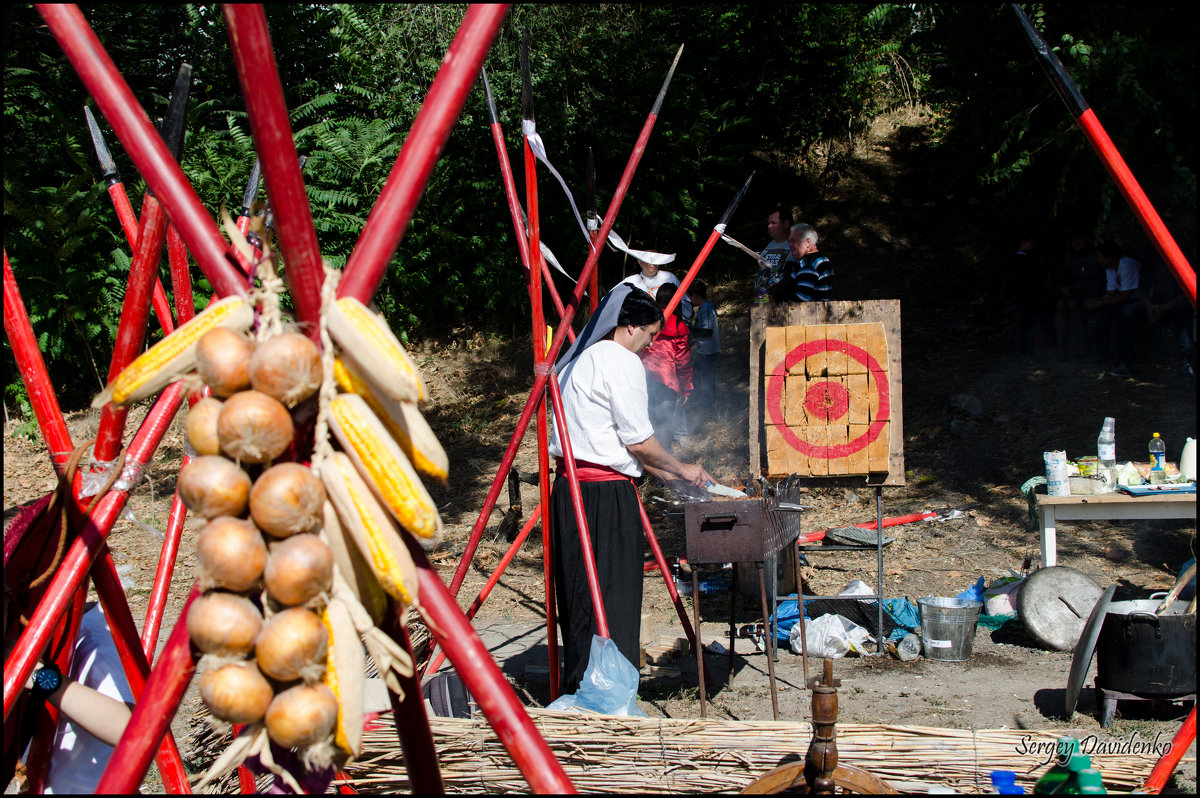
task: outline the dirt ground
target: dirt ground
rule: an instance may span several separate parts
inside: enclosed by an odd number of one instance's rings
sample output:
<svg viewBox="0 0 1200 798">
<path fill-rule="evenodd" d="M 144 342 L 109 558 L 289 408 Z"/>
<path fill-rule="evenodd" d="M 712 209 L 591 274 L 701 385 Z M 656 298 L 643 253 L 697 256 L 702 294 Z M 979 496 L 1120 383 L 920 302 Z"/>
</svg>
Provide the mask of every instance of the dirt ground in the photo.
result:
<svg viewBox="0 0 1200 798">
<path fill-rule="evenodd" d="M 1025 363 L 1015 352 L 1015 311 L 1003 287 L 987 276 L 1000 257 L 986 209 L 940 184 L 936 169 L 916 156 L 901 160 L 887 149 L 894 129 L 885 127 L 850 161 L 851 169 L 831 198 L 811 208 L 806 219 L 823 232 L 822 249 L 836 262 L 838 298 L 899 298 L 902 308 L 905 486 L 882 491 L 884 516 L 955 507 L 967 508 L 961 518 L 888 528 L 895 541 L 885 549 L 882 591 L 886 597 L 954 596 L 983 576 L 990 582 L 1029 558 L 1039 567 L 1038 537 L 1018 487 L 1043 472 L 1042 451 L 1064 448 L 1072 459 L 1093 452 L 1103 417 L 1117 418 L 1118 460 L 1143 460 L 1150 433 L 1160 431 L 1175 462 L 1186 436 L 1195 436 L 1196 389 L 1169 354 L 1144 341 L 1131 379 L 1105 376 L 1100 364 L 1081 358 L 1059 363 L 1050 344 Z M 1014 621 L 993 632 L 979 627 L 969 662 L 899 661 L 887 656 L 839 658 L 839 721 L 982 729 L 1064 729 L 1084 735 L 1101 733 L 1089 688 L 1070 721 L 1060 717 L 1072 654 L 1044 650 Z M 432 391 L 426 414 L 451 457 L 451 482 L 432 489 L 448 529 L 434 560 L 448 584 L 533 381 L 527 345 L 465 331 L 457 339 L 419 342 L 414 352 Z M 1060 528 L 1058 560 L 1133 598 L 1169 588 L 1181 564 L 1193 555 L 1196 524 L 1192 521 L 1074 522 Z M 709 283 L 719 312 L 723 345 L 715 417 L 694 425 L 676 453 L 730 482 L 748 477 L 748 296 L 754 262 L 744 258 L 745 276 Z M 536 528 L 474 621 L 504 655 L 501 665 L 520 697 L 534 707 L 548 704 L 540 531 Z M 726 656 L 707 656 L 719 687 L 709 698 L 709 717 L 764 720 L 772 717 L 766 658 L 746 639 L 739 639 L 733 685 L 726 685 Z M 41 496 L 55 484 L 45 446 L 19 421 L 5 423 L 4 512 Z M 161 538 L 123 519 L 108 539 L 136 619 L 141 624 L 159 556 Z M 694 656 L 686 656 L 643 673 L 638 703 L 650 716 L 700 717 Z M 183 447 L 181 413 L 129 505 L 139 522 L 164 529 Z M 803 530 L 812 531 L 875 519 L 874 489 L 803 488 Z M 855 578 L 875 587 L 875 561 L 870 553 L 811 553 L 804 576 L 809 593 L 836 594 Z M 1123 702 L 1108 736 L 1171 739 L 1188 706 L 1152 706 Z M 498 528 L 509 503 L 504 491 L 458 598 L 466 608 L 509 545 Z M 782 649 L 776 665 L 779 713 L 783 720 L 810 719 L 800 657 Z M 642 489 L 654 528 L 668 558 L 684 555 L 682 517 L 674 506 L 648 498 L 669 496 L 661 486 L 646 484 Z M 651 637 L 682 637 L 683 631 L 658 572 L 648 572 L 643 607 Z M 195 576 L 194 542 L 200 523 L 188 520 L 161 639 L 166 638 Z M 728 596 L 702 599 L 702 641 L 727 643 Z M 1173 779 L 1172 790 L 1195 792 L 1195 745 Z M 99 414 L 70 413 L 68 423 L 75 441 L 92 437 Z M 527 434 L 515 464 L 522 474 L 537 473 L 535 437 Z M 196 702 L 191 693 L 173 724 L 178 741 L 186 740 Z M 738 599 L 737 625 L 763 621 L 756 601 Z M 974 418 L 952 410 L 951 397 L 966 392 L 979 400 Z M 539 503 L 536 486 L 520 484 L 526 514 Z M 141 407 L 130 415 L 131 430 L 145 412 Z"/>
</svg>

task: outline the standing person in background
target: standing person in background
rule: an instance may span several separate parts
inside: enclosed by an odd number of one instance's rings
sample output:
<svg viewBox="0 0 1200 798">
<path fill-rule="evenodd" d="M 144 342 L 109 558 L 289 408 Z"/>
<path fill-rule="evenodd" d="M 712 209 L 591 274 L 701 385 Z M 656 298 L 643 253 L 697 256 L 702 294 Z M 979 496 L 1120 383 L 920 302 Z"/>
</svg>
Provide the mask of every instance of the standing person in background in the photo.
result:
<svg viewBox="0 0 1200 798">
<path fill-rule="evenodd" d="M 688 404 L 690 408 L 711 416 L 715 410 L 715 367 L 717 358 L 721 350 L 720 332 L 715 304 L 708 297 L 706 284 L 697 278 L 692 283 L 688 292 L 697 311 L 691 330 L 693 395 Z"/>
<path fill-rule="evenodd" d="M 783 278 L 774 286 L 773 297 L 774 302 L 794 302 L 827 301 L 831 299 L 834 269 L 830 260 L 818 251 L 818 232 L 810 225 L 802 223 L 792 225 L 788 239 L 792 260 L 785 263 Z"/>
<path fill-rule="evenodd" d="M 761 253 L 762 258 L 768 263 L 769 267 L 760 265 L 759 271 L 755 281 L 753 302 L 764 303 L 769 302 L 773 288 L 783 276 L 784 263 L 791 257 L 791 250 L 788 243 L 790 229 L 793 223 L 791 213 L 780 207 L 770 213 L 767 219 L 767 230 L 770 240 Z"/>
<path fill-rule="evenodd" d="M 647 413 L 646 374 L 638 355 L 664 326 L 662 311 L 644 291 L 620 284 L 605 296 L 571 347 L 554 366 L 560 380 L 566 423 L 579 476 L 581 497 L 611 639 L 631 664 L 639 661 L 644 548 L 639 499 L 632 478 L 640 477 L 645 469 L 664 481 L 682 480 L 700 489 L 713 480 L 701 465 L 678 462 L 656 439 Z M 562 457 L 561 435 L 556 423 L 549 449 L 556 458 L 556 477 L 550 499 L 558 618 L 563 640 L 564 661 L 561 687 L 564 694 L 576 693 L 588 663 L 589 649 L 597 628 L 580 543 L 580 536 Z"/>
<path fill-rule="evenodd" d="M 680 281 L 672 272 L 663 270 L 658 265 L 638 259 L 639 272 L 624 279 L 622 283 L 629 284 L 641 289 L 655 298 L 660 287 L 666 285 L 680 286 Z M 684 298 L 683 316 L 685 320 L 691 317 L 693 310 L 691 304 Z"/>
<path fill-rule="evenodd" d="M 1018 334 L 1019 354 L 1022 359 L 1028 361 L 1033 359 L 1038 331 L 1054 300 L 1054 292 L 1051 277 L 1036 252 L 1037 243 L 1032 230 L 1023 230 L 1017 235 L 1018 245 L 1014 254 L 1010 256 L 1008 280 L 1016 294 L 1018 309 Z"/>
<path fill-rule="evenodd" d="M 1116 337 L 1119 331 L 1119 319 L 1124 306 L 1140 302 L 1139 288 L 1140 284 L 1141 263 L 1133 258 L 1123 255 L 1119 246 L 1111 240 L 1105 240 L 1097 249 L 1097 254 L 1106 274 L 1106 289 L 1103 295 L 1085 301 L 1085 309 L 1096 311 L 1097 327 L 1096 343 L 1099 355 L 1103 358 L 1122 354 L 1117 352 Z M 1130 376 L 1130 371 L 1126 363 L 1115 362 L 1110 365 L 1109 373 L 1114 376 Z"/>
<path fill-rule="evenodd" d="M 677 436 L 682 435 L 681 412 L 692 390 L 692 370 L 687 326 L 683 323 L 680 303 L 671 315 L 666 317 L 663 328 L 654 341 L 641 352 L 640 356 L 646 371 L 649 413 L 655 436 L 669 453 Z M 676 286 L 667 284 L 660 287 L 654 300 L 660 309 L 665 309 L 676 293 Z"/>
<path fill-rule="evenodd" d="M 1072 327 L 1079 331 L 1084 350 L 1081 355 L 1090 356 L 1094 350 L 1094 344 L 1088 333 L 1088 313 L 1084 306 L 1087 300 L 1101 295 L 1105 289 L 1105 271 L 1098 258 L 1093 243 L 1081 228 L 1071 228 L 1068 233 L 1068 245 L 1055 301 L 1055 329 L 1059 361 L 1066 360 L 1069 355 L 1069 338 Z"/>
</svg>

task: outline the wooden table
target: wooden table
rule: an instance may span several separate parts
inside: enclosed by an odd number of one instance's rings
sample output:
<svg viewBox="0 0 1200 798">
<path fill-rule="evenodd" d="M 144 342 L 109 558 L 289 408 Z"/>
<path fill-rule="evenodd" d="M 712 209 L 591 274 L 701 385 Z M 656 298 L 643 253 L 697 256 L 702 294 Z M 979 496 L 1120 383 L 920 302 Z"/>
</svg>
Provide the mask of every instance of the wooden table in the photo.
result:
<svg viewBox="0 0 1200 798">
<path fill-rule="evenodd" d="M 1040 540 L 1042 567 L 1056 566 L 1056 522 L 1070 520 L 1175 519 L 1196 519 L 1196 493 L 1171 494 L 1137 497 L 1118 492 L 1106 494 L 1057 496 L 1037 494 L 1037 511 L 1040 527 Z"/>
</svg>

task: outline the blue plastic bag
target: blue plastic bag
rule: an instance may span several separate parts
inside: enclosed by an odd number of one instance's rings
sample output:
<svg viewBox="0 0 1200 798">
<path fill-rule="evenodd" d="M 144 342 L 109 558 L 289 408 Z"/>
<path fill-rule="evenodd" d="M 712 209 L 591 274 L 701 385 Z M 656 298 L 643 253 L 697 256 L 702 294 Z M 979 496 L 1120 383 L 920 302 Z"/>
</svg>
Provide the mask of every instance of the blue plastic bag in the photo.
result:
<svg viewBox="0 0 1200 798">
<path fill-rule="evenodd" d="M 984 595 L 986 588 L 986 582 L 985 578 L 981 576 L 973 586 L 957 594 L 956 598 L 976 601 L 983 603 L 984 599 Z"/>
<path fill-rule="evenodd" d="M 792 594 L 778 604 L 777 615 L 771 615 L 771 622 L 775 622 L 777 616 L 777 623 L 776 630 L 777 642 L 785 647 L 789 645 L 791 628 L 800 620 L 800 614 L 797 594 Z"/>
<path fill-rule="evenodd" d="M 608 715 L 646 717 L 646 713 L 637 707 L 636 701 L 639 676 L 637 669 L 621 654 L 616 644 L 610 639 L 593 635 L 589 655 L 589 661 L 577 694 L 563 694 L 546 708 L 556 710 L 578 709 Z"/>
<path fill-rule="evenodd" d="M 916 630 L 919 625 L 919 615 L 918 608 L 906 597 L 888 599 L 883 602 L 883 607 L 896 625 L 888 637 L 889 640 L 897 640 L 902 638 L 907 634 Z"/>
</svg>

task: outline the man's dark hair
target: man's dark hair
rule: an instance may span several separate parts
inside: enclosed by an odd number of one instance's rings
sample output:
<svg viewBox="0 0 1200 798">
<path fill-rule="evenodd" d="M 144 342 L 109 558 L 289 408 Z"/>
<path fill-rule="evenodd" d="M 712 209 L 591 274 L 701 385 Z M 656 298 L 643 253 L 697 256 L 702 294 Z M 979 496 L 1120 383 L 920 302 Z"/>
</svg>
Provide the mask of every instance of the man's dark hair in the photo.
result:
<svg viewBox="0 0 1200 798">
<path fill-rule="evenodd" d="M 1098 245 L 1096 250 L 1098 254 L 1107 259 L 1120 259 L 1122 252 L 1119 246 L 1114 241 L 1106 239 Z"/>
<path fill-rule="evenodd" d="M 784 222 L 790 228 L 794 221 L 791 211 L 782 206 L 777 206 L 772 209 L 768 215 L 768 217 L 773 213 L 778 213 L 782 222 Z"/>
<path fill-rule="evenodd" d="M 701 299 L 707 300 L 707 286 L 701 279 L 695 279 L 689 286 L 688 292 L 694 296 Z"/>
<path fill-rule="evenodd" d="M 618 326 L 632 325 L 641 327 L 664 321 L 662 310 L 651 295 L 645 291 L 635 287 L 629 293 L 622 305 L 617 322 Z"/>
</svg>

